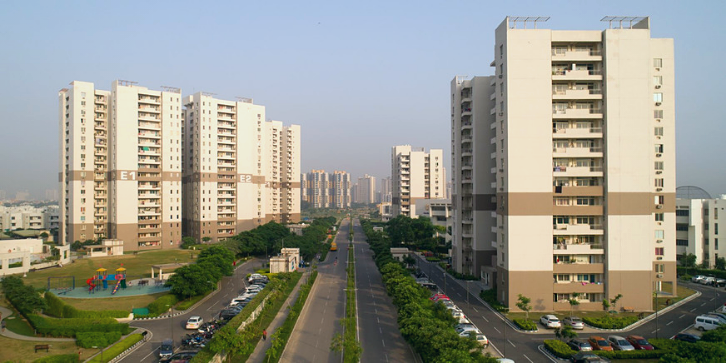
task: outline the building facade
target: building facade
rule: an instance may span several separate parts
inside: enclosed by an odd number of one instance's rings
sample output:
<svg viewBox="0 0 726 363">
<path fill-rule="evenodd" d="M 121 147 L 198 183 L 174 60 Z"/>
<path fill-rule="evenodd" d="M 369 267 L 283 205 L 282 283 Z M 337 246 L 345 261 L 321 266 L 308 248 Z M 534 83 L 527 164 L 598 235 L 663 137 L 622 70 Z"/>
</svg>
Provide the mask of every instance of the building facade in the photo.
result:
<svg viewBox="0 0 726 363">
<path fill-rule="evenodd" d="M 356 192 L 356 203 L 371 204 L 375 203 L 375 192 L 376 178 L 367 174 L 366 173 L 363 177 L 359 177 L 358 180 Z"/>
<path fill-rule="evenodd" d="M 311 204 L 312 208 L 329 208 L 331 205 L 331 184 L 330 175 L 323 170 L 311 170 L 311 172 L 304 174 L 304 182 L 301 187 L 305 190 L 303 200 L 304 200 Z"/>
<path fill-rule="evenodd" d="M 696 199 L 676 198 L 676 222 L 675 226 L 677 255 L 680 259 L 687 254 L 692 254 L 696 256 L 696 264 L 703 264 L 713 269 L 718 258 L 726 256 L 726 243 L 719 244 L 719 223 L 724 226 L 726 222 L 726 194 L 717 199 Z"/>
<path fill-rule="evenodd" d="M 484 282 L 497 287 L 499 301 L 515 310 L 518 293 L 537 301 L 535 311 L 569 310 L 568 299 L 578 299 L 582 310 L 601 310 L 603 300 L 622 295 L 619 305 L 642 310 L 652 310 L 652 293 L 676 293 L 675 194 L 675 124 L 673 39 L 651 39 L 648 18 L 641 18 L 622 28 L 599 31 L 564 31 L 524 28 L 522 18 L 507 18 L 495 31 L 495 76 L 469 82 L 452 81 L 452 158 L 456 171 L 454 187 L 457 222 L 454 231 L 456 267 L 468 273 L 479 274 Z M 468 136 L 478 137 L 481 150 L 467 147 Z M 489 117 L 473 118 L 480 107 Z M 477 178 L 470 190 L 466 180 Z M 491 229 L 475 235 L 476 228 Z M 470 217 L 472 229 L 466 226 Z"/>
<path fill-rule="evenodd" d="M 445 170 L 443 166 L 443 149 L 431 149 L 428 153 L 422 148 L 413 148 L 409 145 L 393 146 L 391 163 L 392 169 L 391 185 L 392 201 L 392 218 L 401 214 L 412 217 L 414 202 L 418 199 L 441 199 L 445 198 L 446 183 Z"/>
<path fill-rule="evenodd" d="M 200 241 L 218 242 L 271 221 L 282 223 L 299 222 L 300 215 L 300 127 L 296 125 L 285 126 L 279 121 L 265 121 L 265 107 L 254 103 L 250 98 L 231 101 L 218 99 L 209 94 L 200 92 L 184 98 L 184 234 Z"/>
<path fill-rule="evenodd" d="M 73 81 L 71 87 L 59 91 L 60 149 L 60 244 L 91 239 L 112 238 L 123 240 L 125 250 L 177 248 L 181 241 L 181 95 L 179 89 L 168 88 L 164 91 L 150 90 L 127 81 L 114 81 L 110 91 L 96 89 L 93 83 Z"/>
<path fill-rule="evenodd" d="M 351 179 L 350 174 L 344 171 L 336 171 L 332 174 L 330 174 L 331 185 L 332 207 L 337 208 L 350 208 L 352 203 L 351 192 Z"/>
</svg>

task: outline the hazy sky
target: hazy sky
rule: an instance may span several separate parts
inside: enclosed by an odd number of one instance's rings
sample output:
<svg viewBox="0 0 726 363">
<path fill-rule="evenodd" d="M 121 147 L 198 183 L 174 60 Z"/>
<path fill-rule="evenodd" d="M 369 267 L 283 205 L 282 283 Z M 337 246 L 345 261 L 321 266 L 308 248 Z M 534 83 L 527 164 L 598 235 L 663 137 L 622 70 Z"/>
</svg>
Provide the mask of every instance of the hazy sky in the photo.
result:
<svg viewBox="0 0 726 363">
<path fill-rule="evenodd" d="M 181 87 L 184 95 L 199 91 L 215 92 L 218 98 L 250 97 L 266 108 L 268 118 L 302 125 L 302 169 L 347 170 L 355 178 L 366 173 L 381 177 L 390 175 L 390 146 L 402 144 L 444 149 L 448 177 L 450 173 L 450 146 L 449 83 L 455 75 L 475 76 L 492 74 L 494 28 L 507 16 L 551 16 L 543 27 L 554 29 L 605 29 L 599 20 L 606 15 L 651 16 L 652 37 L 675 38 L 678 185 L 699 185 L 714 195 L 726 193 L 724 160 L 724 107 L 720 100 L 726 81 L 724 62 L 726 58 L 725 1 L 552 1 L 500 2 L 480 1 L 232 1 L 228 2 L 116 1 L 0 1 L 0 188 L 13 197 L 16 190 L 28 190 L 33 197 L 43 198 L 46 189 L 58 188 L 58 117 L 57 92 L 74 80 L 93 82 L 100 89 L 109 89 L 114 79 L 132 80 L 153 90 L 165 86 Z"/>
</svg>

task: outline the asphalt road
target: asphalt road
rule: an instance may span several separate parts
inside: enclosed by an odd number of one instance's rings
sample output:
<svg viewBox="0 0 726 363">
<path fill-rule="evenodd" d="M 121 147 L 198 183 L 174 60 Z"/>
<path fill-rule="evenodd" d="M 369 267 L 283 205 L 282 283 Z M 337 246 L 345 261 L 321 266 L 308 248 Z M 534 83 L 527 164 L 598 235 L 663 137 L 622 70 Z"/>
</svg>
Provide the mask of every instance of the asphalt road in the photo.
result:
<svg viewBox="0 0 726 363">
<path fill-rule="evenodd" d="M 354 244 L 356 260 L 356 293 L 358 309 L 359 340 L 363 349 L 361 358 L 361 362 L 416 362 L 414 353 L 399 331 L 397 320 L 397 312 L 383 285 L 380 273 L 372 258 L 373 253 L 370 249 L 358 220 L 354 220 Z"/>
<path fill-rule="evenodd" d="M 540 325 L 540 333 L 522 333 L 510 327 L 496 314 L 478 300 L 474 294 L 470 295 L 467 303 L 467 291 L 450 276 L 446 275 L 432 263 L 428 262 L 417 256 L 419 268 L 450 297 L 465 314 L 487 337 L 493 345 L 493 348 L 504 356 L 518 362 L 540 362 L 548 360 L 538 349 L 546 339 L 555 339 L 554 334 L 544 330 Z M 692 283 L 684 283 L 680 285 L 700 291 L 702 295 L 666 313 L 659 314 L 657 319 L 649 321 L 638 327 L 628 331 L 619 332 L 583 333 L 580 338 L 586 338 L 592 335 L 598 335 L 606 337 L 610 335 L 640 335 L 646 338 L 669 338 L 678 333 L 687 329 L 693 325 L 695 317 L 713 310 L 726 302 L 726 291 Z M 531 312 L 530 317 L 537 320 L 540 314 Z"/>
<path fill-rule="evenodd" d="M 342 354 L 330 350 L 331 343 L 335 333 L 343 334 L 343 328 L 340 322 L 345 315 L 345 290 L 346 286 L 347 242 L 349 228 L 347 220 L 343 220 L 335 239 L 339 251 L 329 251 L 326 260 L 318 264 L 318 275 L 280 360 L 280 362 L 298 362 L 307 363 L 330 362 L 342 362 Z"/>
<path fill-rule="evenodd" d="M 261 267 L 263 262 L 257 259 L 253 259 L 246 262 L 237 268 L 233 276 L 223 278 L 221 282 L 221 288 L 205 302 L 188 313 L 171 318 L 131 322 L 131 326 L 144 328 L 151 331 L 153 335 L 152 339 L 144 344 L 131 354 L 120 360 L 124 362 L 140 362 L 147 363 L 158 362 L 158 350 L 163 340 L 174 337 L 176 351 L 179 350 L 181 338 L 192 331 L 186 330 L 185 325 L 188 318 L 195 315 L 200 316 L 206 321 L 217 317 L 220 311 L 228 305 L 232 299 L 244 291 L 246 275 Z"/>
</svg>

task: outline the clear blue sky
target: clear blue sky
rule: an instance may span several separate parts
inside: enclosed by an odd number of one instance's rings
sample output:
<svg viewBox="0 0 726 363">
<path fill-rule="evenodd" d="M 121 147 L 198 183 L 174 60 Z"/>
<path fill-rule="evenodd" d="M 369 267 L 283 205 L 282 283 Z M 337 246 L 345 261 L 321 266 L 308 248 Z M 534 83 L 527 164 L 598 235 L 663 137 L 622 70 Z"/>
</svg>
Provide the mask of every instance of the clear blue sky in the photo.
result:
<svg viewBox="0 0 726 363">
<path fill-rule="evenodd" d="M 725 1 L 704 1 L 691 4 L 672 1 L 553 1 L 502 2 L 480 1 L 256 1 L 205 2 L 139 1 L 5 1 L 0 4 L 0 171 L 0 188 L 12 196 L 16 190 L 29 190 L 34 197 L 43 197 L 45 189 L 58 188 L 58 129 L 57 92 L 74 80 L 94 82 L 98 88 L 109 89 L 113 79 L 133 80 L 154 90 L 163 85 L 181 87 L 184 94 L 200 91 L 216 92 L 218 98 L 250 97 L 267 108 L 267 118 L 302 125 L 302 169 L 348 170 L 355 178 L 366 173 L 381 177 L 390 175 L 390 147 L 399 144 L 445 149 L 448 171 L 450 145 L 449 83 L 455 75 L 491 75 L 494 29 L 507 16 L 551 16 L 545 27 L 555 29 L 605 29 L 599 20 L 606 15 L 651 16 L 652 37 L 674 38 L 676 48 L 678 185 L 699 185 L 714 195 L 726 192 L 723 141 L 725 119 L 721 97 L 726 80 L 723 61 L 726 57 Z"/>
</svg>

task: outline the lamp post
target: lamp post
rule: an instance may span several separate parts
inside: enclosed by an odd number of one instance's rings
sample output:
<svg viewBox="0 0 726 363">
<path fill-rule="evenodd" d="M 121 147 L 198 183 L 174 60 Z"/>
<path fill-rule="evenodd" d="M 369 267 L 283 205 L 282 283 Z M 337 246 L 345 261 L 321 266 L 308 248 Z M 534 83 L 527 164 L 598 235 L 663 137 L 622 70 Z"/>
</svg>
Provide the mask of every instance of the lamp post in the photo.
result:
<svg viewBox="0 0 726 363">
<path fill-rule="evenodd" d="M 173 312 L 173 305 L 167 305 L 165 306 L 170 307 L 169 312 L 170 310 L 170 321 L 171 333 L 172 345 L 172 349 L 173 351 L 174 337 L 174 326 L 173 321 L 174 317 Z"/>
<path fill-rule="evenodd" d="M 655 304 L 656 327 L 655 334 L 656 340 L 658 337 L 658 329 L 659 331 L 658 322 L 658 306 L 657 295 L 658 295 L 657 291 L 654 290 L 653 294 L 654 296 Z"/>
</svg>

